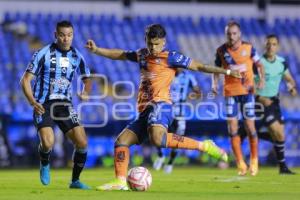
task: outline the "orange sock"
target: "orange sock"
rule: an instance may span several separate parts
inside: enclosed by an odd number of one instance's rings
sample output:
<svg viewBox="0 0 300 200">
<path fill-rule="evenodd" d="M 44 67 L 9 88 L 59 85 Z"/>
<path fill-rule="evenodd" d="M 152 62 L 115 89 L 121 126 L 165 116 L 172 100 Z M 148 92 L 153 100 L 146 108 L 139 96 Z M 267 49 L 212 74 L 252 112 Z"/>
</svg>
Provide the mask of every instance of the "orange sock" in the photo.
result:
<svg viewBox="0 0 300 200">
<path fill-rule="evenodd" d="M 243 160 L 243 156 L 241 146 L 241 139 L 239 135 L 234 135 L 236 136 L 231 137 L 231 144 L 233 152 L 235 156 L 237 162 L 239 162 Z"/>
<path fill-rule="evenodd" d="M 250 159 L 257 159 L 258 157 L 258 140 L 256 136 L 255 137 L 251 136 L 249 136 L 250 152 Z"/>
<path fill-rule="evenodd" d="M 192 150 L 199 150 L 199 141 L 186 137 L 178 135 L 171 133 L 167 133 L 166 136 L 166 147 L 171 148 L 189 149 Z"/>
<path fill-rule="evenodd" d="M 126 146 L 116 146 L 114 150 L 114 156 L 115 174 L 116 178 L 120 178 L 124 179 L 124 178 L 126 179 L 128 167 L 129 161 L 129 148 Z"/>
</svg>

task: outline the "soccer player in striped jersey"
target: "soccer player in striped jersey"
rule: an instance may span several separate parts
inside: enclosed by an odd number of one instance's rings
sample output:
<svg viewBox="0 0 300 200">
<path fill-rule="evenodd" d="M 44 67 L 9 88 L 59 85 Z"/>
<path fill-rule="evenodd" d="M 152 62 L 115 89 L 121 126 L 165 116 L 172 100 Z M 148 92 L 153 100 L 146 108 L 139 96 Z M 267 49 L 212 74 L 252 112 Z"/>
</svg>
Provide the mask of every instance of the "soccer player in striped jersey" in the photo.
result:
<svg viewBox="0 0 300 200">
<path fill-rule="evenodd" d="M 226 69 L 232 69 L 239 70 L 242 76 L 241 80 L 230 76 L 225 76 L 224 87 L 224 93 L 226 104 L 226 113 L 229 135 L 231 138 L 232 149 L 235 157 L 239 175 L 246 175 L 248 168 L 244 160 L 241 145 L 241 140 L 238 130 L 239 109 L 242 115 L 250 143 L 250 165 L 249 170 L 251 175 L 255 176 L 258 172 L 258 153 L 257 147 L 258 143 L 254 120 L 255 120 L 255 114 L 254 81 L 253 64 L 257 67 L 259 74 L 261 78 L 258 84 L 258 88 L 263 88 L 264 84 L 264 73 L 263 66 L 259 60 L 259 57 L 254 47 L 250 44 L 241 40 L 241 34 L 240 25 L 234 21 L 230 21 L 225 28 L 225 33 L 227 37 L 227 42 L 220 46 L 217 50 L 215 63 L 217 66 L 221 66 Z M 214 74 L 213 79 L 212 90 L 217 94 L 218 84 L 218 75 Z"/>
<path fill-rule="evenodd" d="M 191 92 L 196 96 L 193 97 L 200 97 L 201 95 L 200 89 L 194 75 L 187 71 L 188 70 L 177 69 L 174 79 L 171 86 L 171 93 L 173 105 L 174 119 L 170 127 L 169 131 L 181 136 L 185 134 L 186 127 L 185 110 L 186 105 L 185 104 L 188 98 L 189 94 L 193 94 Z M 164 172 L 168 174 L 172 172 L 173 168 L 173 163 L 177 155 L 177 149 L 172 149 L 170 155 L 169 161 L 167 163 L 164 167 Z M 158 147 L 158 156 L 152 165 L 155 170 L 160 170 L 163 164 L 164 164 L 165 156 L 163 155 L 162 148 Z"/>
<path fill-rule="evenodd" d="M 266 139 L 273 143 L 276 154 L 279 167 L 279 174 L 296 174 L 287 167 L 285 160 L 285 152 L 284 148 L 285 144 L 284 121 L 281 113 L 279 95 L 279 87 L 283 78 L 285 80 L 288 90 L 292 96 L 296 96 L 297 94 L 296 84 L 288 68 L 289 68 L 286 59 L 276 54 L 279 49 L 279 40 L 278 36 L 271 34 L 266 37 L 265 52 L 263 56 L 260 60 L 263 64 L 265 68 L 265 87 L 262 89 L 257 89 L 256 94 L 256 101 L 260 102 L 264 107 L 264 113 L 257 113 L 257 116 L 263 114 L 263 118 L 257 121 L 256 125 L 258 132 L 259 138 Z M 259 76 L 256 76 L 254 81 L 259 82 L 260 78 Z M 267 133 L 265 130 L 267 127 Z"/>
<path fill-rule="evenodd" d="M 205 152 L 214 157 L 222 160 L 227 161 L 227 153 L 220 149 L 210 140 L 204 141 L 199 141 L 186 137 L 168 133 L 168 127 L 173 120 L 172 113 L 172 103 L 170 95 L 170 86 L 174 77 L 177 68 L 181 68 L 212 73 L 218 73 L 227 74 L 234 77 L 240 77 L 240 73 L 235 70 L 227 70 L 217 67 L 205 65 L 190 58 L 176 51 L 168 51 L 165 49 L 166 37 L 166 32 L 163 26 L 159 24 L 153 24 L 146 27 L 145 38 L 147 48 L 143 48 L 136 51 L 126 51 L 119 49 L 110 49 L 97 47 L 93 40 L 88 40 L 86 46 L 92 53 L 112 59 L 117 60 L 128 60 L 139 63 L 141 75 L 138 97 L 138 105 L 139 115 L 137 119 L 132 122 L 120 133 L 115 142 L 114 158 L 115 164 L 115 179 L 107 184 L 97 187 L 97 190 L 129 190 L 126 181 L 129 159 L 129 146 L 141 143 L 148 138 L 152 144 L 158 147 L 171 148 L 193 149 Z"/>
<path fill-rule="evenodd" d="M 84 129 L 80 124 L 77 114 L 73 108 L 71 101 L 72 97 L 72 92 L 71 83 L 76 71 L 81 74 L 84 85 L 83 91 L 79 96 L 82 100 L 86 100 L 91 87 L 90 84 L 90 70 L 86 65 L 84 59 L 78 50 L 71 46 L 73 39 L 73 25 L 68 21 L 57 22 L 55 36 L 57 41 L 42 48 L 34 54 L 21 80 L 21 85 L 24 93 L 28 101 L 34 110 L 33 117 L 40 139 L 40 144 L 38 148 L 40 159 L 40 179 L 43 185 L 48 185 L 50 182 L 50 161 L 49 163 L 50 154 L 54 144 L 54 138 L 53 125 L 57 124 L 64 134 L 73 142 L 75 149 L 74 148 L 73 161 L 74 163 L 71 182 L 69 188 L 86 189 L 90 188 L 86 185 L 79 181 L 80 174 L 85 165 L 87 154 L 87 141 Z M 34 78 L 36 80 L 32 91 L 31 82 Z"/>
</svg>

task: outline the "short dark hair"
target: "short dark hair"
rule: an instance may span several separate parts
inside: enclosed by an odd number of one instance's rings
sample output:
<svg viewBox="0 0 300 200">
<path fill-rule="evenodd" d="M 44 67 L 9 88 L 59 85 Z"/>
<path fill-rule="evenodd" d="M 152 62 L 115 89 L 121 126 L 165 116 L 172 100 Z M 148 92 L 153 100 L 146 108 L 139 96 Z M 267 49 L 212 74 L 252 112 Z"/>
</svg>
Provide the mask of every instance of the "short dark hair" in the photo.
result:
<svg viewBox="0 0 300 200">
<path fill-rule="evenodd" d="M 241 27 L 240 24 L 236 21 L 232 20 L 233 21 L 229 21 L 226 26 L 226 27 L 230 28 L 228 27 L 237 26 L 241 31 Z"/>
<path fill-rule="evenodd" d="M 63 27 L 67 28 L 71 27 L 73 30 L 73 26 L 71 22 L 66 20 L 65 20 L 58 22 L 56 25 L 56 30 L 57 32 L 59 28 Z"/>
<path fill-rule="evenodd" d="M 145 36 L 147 39 L 160 38 L 164 38 L 166 37 L 166 33 L 165 29 L 162 25 L 158 24 L 150 24 L 152 25 L 148 25 L 145 31 Z"/>
<path fill-rule="evenodd" d="M 279 44 L 279 39 L 278 35 L 274 34 L 268 34 L 266 37 L 267 40 L 271 38 L 275 38 Z"/>
</svg>

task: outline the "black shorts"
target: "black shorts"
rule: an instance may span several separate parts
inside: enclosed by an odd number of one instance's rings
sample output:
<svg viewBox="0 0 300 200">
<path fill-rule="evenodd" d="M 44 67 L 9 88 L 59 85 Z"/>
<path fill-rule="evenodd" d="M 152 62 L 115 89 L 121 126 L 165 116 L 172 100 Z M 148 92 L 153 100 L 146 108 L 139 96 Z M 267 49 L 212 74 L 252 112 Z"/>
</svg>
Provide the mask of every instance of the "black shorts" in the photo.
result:
<svg viewBox="0 0 300 200">
<path fill-rule="evenodd" d="M 272 97 L 271 100 L 273 101 L 271 105 L 264 108 L 264 115 L 262 119 L 262 125 L 267 126 L 269 126 L 276 121 L 277 121 L 282 124 L 284 123 L 284 122 L 281 111 L 280 106 L 280 102 L 279 98 L 275 97 Z"/>
<path fill-rule="evenodd" d="M 73 128 L 80 125 L 79 119 L 77 114 L 75 111 L 71 102 L 62 100 L 51 100 L 44 103 L 43 106 L 45 110 L 45 114 L 39 115 L 34 112 L 33 115 L 34 123 L 37 129 L 38 130 L 39 130 L 44 127 L 53 127 L 56 123 L 62 131 L 64 133 L 66 133 Z"/>
</svg>

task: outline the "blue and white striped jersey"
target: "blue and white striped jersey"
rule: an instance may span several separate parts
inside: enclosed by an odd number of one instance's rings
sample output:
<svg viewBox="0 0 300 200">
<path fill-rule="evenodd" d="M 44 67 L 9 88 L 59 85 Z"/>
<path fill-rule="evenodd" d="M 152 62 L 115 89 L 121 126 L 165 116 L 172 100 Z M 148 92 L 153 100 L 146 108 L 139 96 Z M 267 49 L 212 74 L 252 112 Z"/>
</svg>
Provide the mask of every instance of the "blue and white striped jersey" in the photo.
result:
<svg viewBox="0 0 300 200">
<path fill-rule="evenodd" d="M 72 97 L 71 94 L 72 92 L 71 83 L 74 77 L 74 72 L 76 71 L 83 75 L 87 77 L 90 76 L 90 70 L 86 65 L 83 57 L 78 50 L 72 47 L 69 51 L 62 51 L 57 47 L 56 42 L 48 45 L 36 52 L 34 54 L 31 61 L 28 65 L 26 71 L 35 75 L 36 79 L 34 86 L 33 91 L 34 96 L 37 102 L 43 103 L 49 100 L 58 99 L 63 99 L 71 101 Z"/>
</svg>

